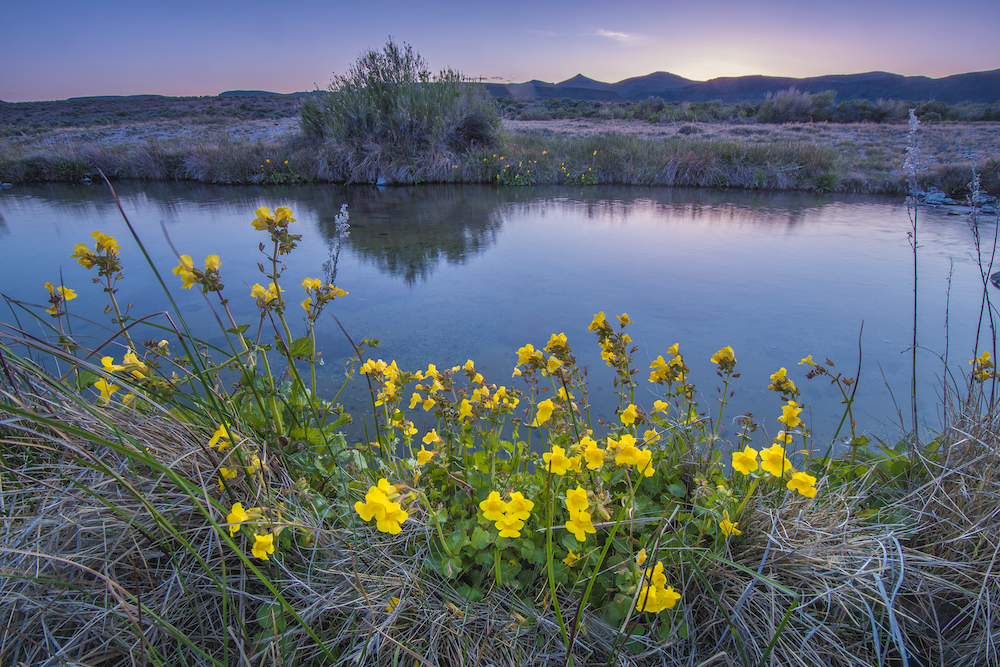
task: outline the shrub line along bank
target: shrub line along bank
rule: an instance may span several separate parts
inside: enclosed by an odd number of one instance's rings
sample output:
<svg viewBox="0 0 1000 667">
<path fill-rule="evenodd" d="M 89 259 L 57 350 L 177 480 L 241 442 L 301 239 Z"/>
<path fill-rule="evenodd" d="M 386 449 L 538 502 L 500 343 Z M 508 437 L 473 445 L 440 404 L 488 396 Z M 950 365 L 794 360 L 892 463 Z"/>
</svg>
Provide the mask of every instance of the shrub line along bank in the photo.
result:
<svg viewBox="0 0 1000 667">
<path fill-rule="evenodd" d="M 162 181 L 178 180 L 220 184 L 362 183 L 400 185 L 431 183 L 490 184 L 507 187 L 548 184 L 590 185 L 609 184 L 899 194 L 907 190 L 899 155 L 888 163 L 853 163 L 833 147 L 805 141 L 701 138 L 692 136 L 647 139 L 632 135 L 564 136 L 539 133 L 507 133 L 495 147 L 461 153 L 429 152 L 405 161 L 396 160 L 389 149 L 377 144 L 362 153 L 332 142 L 314 142 L 297 135 L 272 143 L 193 142 L 187 143 L 156 141 L 111 145 L 85 143 L 39 147 L 12 145 L 0 146 L 0 181 L 11 183 L 40 182 L 78 182 L 97 178 L 101 171 L 113 180 L 132 179 Z M 920 187 L 940 189 L 952 196 L 960 196 L 973 167 L 983 176 L 983 191 L 1000 194 L 997 159 L 934 167 L 920 175 Z"/>
</svg>

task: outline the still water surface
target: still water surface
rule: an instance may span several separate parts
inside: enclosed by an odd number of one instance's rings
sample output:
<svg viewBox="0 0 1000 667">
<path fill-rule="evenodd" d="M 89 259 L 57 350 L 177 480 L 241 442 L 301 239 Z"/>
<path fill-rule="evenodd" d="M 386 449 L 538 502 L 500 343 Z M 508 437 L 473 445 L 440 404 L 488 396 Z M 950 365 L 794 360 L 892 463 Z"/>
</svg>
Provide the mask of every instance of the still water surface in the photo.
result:
<svg viewBox="0 0 1000 667">
<path fill-rule="evenodd" d="M 599 416 L 609 417 L 613 380 L 586 328 L 595 312 L 630 313 L 640 371 L 678 342 L 706 405 L 712 405 L 718 380 L 708 358 L 723 345 L 735 348 L 740 373 L 728 417 L 752 410 L 773 435 L 781 401 L 766 389 L 769 375 L 783 365 L 803 392 L 811 426 L 820 439 L 830 437 L 840 417 L 838 395 L 824 379 L 806 380 L 801 357 L 830 358 L 852 376 L 863 351 L 857 414 L 859 425 L 878 436 L 896 436 L 900 424 L 889 387 L 908 416 L 909 348 L 912 332 L 912 261 L 907 210 L 898 199 L 611 187 L 498 190 L 483 186 L 234 188 L 187 184 L 121 183 L 116 187 L 124 207 L 196 333 L 221 343 L 210 308 L 200 293 L 182 289 L 169 271 L 178 262 L 165 237 L 197 263 L 207 254 L 220 254 L 227 295 L 239 323 L 258 321 L 249 286 L 265 279 L 256 269 L 263 234 L 249 226 L 255 207 L 290 206 L 303 241 L 288 258 L 283 282 L 294 304 L 304 298 L 297 287 L 303 277 L 321 277 L 340 205 L 348 203 L 352 230 L 340 257 L 338 285 L 351 294 L 335 303 L 335 312 L 353 338 L 378 337 L 383 346 L 372 354 L 409 369 L 451 366 L 471 358 L 490 381 L 509 385 L 517 348 L 529 342 L 542 347 L 551 333 L 565 332 L 580 363 L 590 368 L 591 398 Z M 61 281 L 80 295 L 70 305 L 75 315 L 103 323 L 104 295 L 84 268 L 68 257 L 75 242 L 91 242 L 95 228 L 120 239 L 125 270 L 118 297 L 138 316 L 166 309 L 167 301 L 104 187 L 47 185 L 17 188 L 0 193 L 0 236 L 5 258 L 0 267 L 0 289 L 6 296 L 42 304 L 47 297 L 42 284 Z M 920 394 L 923 419 L 935 426 L 948 314 L 952 368 L 962 373 L 972 355 L 982 289 L 967 217 L 920 211 L 920 346 Z M 341 384 L 341 363 L 352 350 L 331 318 L 323 318 L 317 334 L 323 354 L 322 391 L 331 396 Z M 360 387 L 341 396 L 347 408 L 360 416 L 368 400 Z M 100 341 L 107 333 L 78 321 L 76 332 Z M 643 381 L 638 395 L 647 408 L 657 398 Z M 994 227 L 982 229 L 992 241 Z"/>
</svg>

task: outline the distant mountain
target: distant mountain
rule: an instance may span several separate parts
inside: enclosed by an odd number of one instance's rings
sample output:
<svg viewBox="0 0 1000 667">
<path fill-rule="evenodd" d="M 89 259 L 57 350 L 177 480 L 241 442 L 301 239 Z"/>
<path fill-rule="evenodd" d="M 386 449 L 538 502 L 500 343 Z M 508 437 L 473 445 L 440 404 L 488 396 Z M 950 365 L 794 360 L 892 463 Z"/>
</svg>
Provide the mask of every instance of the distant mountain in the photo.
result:
<svg viewBox="0 0 1000 667">
<path fill-rule="evenodd" d="M 107 99 L 139 98 L 161 98 L 165 97 L 164 95 L 152 94 L 136 94 L 134 95 L 120 95 L 86 96 L 75 97 L 67 98 L 67 101 L 100 100 Z"/>
<path fill-rule="evenodd" d="M 874 72 L 846 75 L 831 75 L 799 79 L 782 77 L 751 76 L 718 78 L 703 82 L 694 81 L 666 72 L 658 72 L 613 83 L 595 81 L 580 74 L 560 83 L 551 83 L 535 80 L 520 84 L 486 84 L 487 90 L 496 97 L 553 98 L 612 101 L 636 101 L 659 96 L 668 102 L 703 102 L 718 100 L 727 103 L 765 100 L 768 95 L 794 87 L 800 91 L 813 94 L 831 90 L 835 92 L 839 101 L 854 99 L 876 100 L 880 98 L 916 101 L 938 100 L 952 104 L 966 102 L 991 104 L 1000 101 L 1000 69 L 990 71 L 966 73 L 935 79 L 923 76 L 905 76 L 884 72 Z"/>
</svg>

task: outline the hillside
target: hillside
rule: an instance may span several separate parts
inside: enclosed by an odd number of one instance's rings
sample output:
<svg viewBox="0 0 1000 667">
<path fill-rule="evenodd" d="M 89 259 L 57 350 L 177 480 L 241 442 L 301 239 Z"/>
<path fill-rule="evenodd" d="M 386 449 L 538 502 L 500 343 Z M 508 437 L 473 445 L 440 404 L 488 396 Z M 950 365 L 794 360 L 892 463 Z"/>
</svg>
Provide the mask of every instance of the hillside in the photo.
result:
<svg viewBox="0 0 1000 667">
<path fill-rule="evenodd" d="M 563 98 L 608 101 L 636 101 L 658 96 L 668 102 L 702 102 L 717 100 L 727 103 L 764 100 L 771 94 L 794 87 L 803 92 L 817 93 L 829 90 L 836 92 L 838 100 L 864 99 L 874 101 L 884 99 L 919 101 L 937 100 L 953 104 L 964 102 L 991 104 L 1000 101 L 1000 69 L 991 71 L 966 73 L 937 79 L 921 76 L 905 76 L 884 72 L 873 72 L 845 75 L 831 75 L 801 79 L 782 77 L 751 76 L 718 78 L 703 82 L 694 81 L 666 72 L 658 72 L 613 83 L 595 81 L 580 74 L 562 82 L 552 83 L 536 80 L 518 84 L 485 84 L 491 94 L 497 97 L 536 98 Z"/>
</svg>

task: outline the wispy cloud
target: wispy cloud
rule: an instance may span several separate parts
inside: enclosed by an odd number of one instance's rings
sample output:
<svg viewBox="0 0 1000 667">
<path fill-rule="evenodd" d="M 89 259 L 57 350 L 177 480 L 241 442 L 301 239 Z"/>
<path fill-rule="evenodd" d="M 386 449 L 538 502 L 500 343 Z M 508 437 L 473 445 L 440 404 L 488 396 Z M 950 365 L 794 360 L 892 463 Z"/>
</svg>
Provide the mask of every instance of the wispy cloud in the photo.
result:
<svg viewBox="0 0 1000 667">
<path fill-rule="evenodd" d="M 622 42 L 630 42 L 637 39 L 636 35 L 620 32 L 610 31 L 602 29 L 598 29 L 593 35 L 607 38 Z"/>
</svg>

